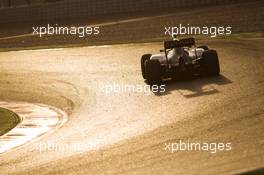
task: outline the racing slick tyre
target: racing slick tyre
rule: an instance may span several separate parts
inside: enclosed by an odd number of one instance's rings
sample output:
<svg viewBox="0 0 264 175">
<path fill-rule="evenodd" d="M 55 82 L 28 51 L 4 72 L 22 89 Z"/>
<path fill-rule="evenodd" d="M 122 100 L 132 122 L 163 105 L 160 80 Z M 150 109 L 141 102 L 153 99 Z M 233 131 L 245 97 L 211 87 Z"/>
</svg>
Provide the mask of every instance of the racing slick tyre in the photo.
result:
<svg viewBox="0 0 264 175">
<path fill-rule="evenodd" d="M 196 48 L 201 48 L 205 50 L 209 50 L 209 47 L 205 45 L 203 45 Z"/>
<path fill-rule="evenodd" d="M 219 75 L 220 71 L 220 68 L 218 56 L 216 51 L 214 50 L 208 50 L 204 52 L 203 51 L 202 58 L 202 73 L 205 75 L 210 76 L 214 76 Z"/>
<path fill-rule="evenodd" d="M 149 54 L 144 54 L 141 58 L 141 70 L 143 78 L 146 79 L 147 77 L 146 78 L 145 67 L 145 62 L 150 59 L 150 57 L 153 55 Z"/>
<path fill-rule="evenodd" d="M 145 63 L 145 70 L 147 82 L 150 84 L 157 84 L 161 82 L 162 70 L 162 68 L 160 64 L 159 60 L 147 60 Z"/>
</svg>

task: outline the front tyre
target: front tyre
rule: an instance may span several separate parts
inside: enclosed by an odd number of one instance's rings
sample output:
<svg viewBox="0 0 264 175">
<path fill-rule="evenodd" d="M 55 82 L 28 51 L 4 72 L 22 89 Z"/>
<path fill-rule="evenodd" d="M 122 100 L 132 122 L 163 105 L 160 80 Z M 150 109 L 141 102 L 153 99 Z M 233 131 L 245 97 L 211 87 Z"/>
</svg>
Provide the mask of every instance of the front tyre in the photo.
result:
<svg viewBox="0 0 264 175">
<path fill-rule="evenodd" d="M 150 60 L 150 57 L 153 55 L 149 54 L 144 54 L 141 58 L 141 70 L 143 78 L 146 79 L 147 78 L 146 75 L 145 66 L 145 62 L 148 60 Z"/>
<path fill-rule="evenodd" d="M 215 76 L 219 75 L 220 71 L 220 68 L 218 56 L 216 51 L 214 50 L 206 50 L 208 51 L 204 51 L 202 55 L 202 62 L 201 64 L 202 68 L 202 72 L 204 75 L 211 76 Z"/>
<path fill-rule="evenodd" d="M 201 45 L 203 46 L 199 46 L 196 48 L 201 48 L 205 50 L 209 50 L 209 47 L 205 45 Z"/>
</svg>

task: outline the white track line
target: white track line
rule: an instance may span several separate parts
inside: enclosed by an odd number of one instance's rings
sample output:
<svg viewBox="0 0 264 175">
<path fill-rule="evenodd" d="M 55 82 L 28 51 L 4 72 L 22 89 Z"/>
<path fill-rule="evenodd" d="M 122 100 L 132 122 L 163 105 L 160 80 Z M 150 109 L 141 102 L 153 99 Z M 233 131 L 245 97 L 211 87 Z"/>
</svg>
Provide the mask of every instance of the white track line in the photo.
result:
<svg viewBox="0 0 264 175">
<path fill-rule="evenodd" d="M 84 26 L 98 27 L 102 27 L 114 25 L 120 24 L 124 24 L 126 23 L 142 21 L 150 19 L 159 18 L 174 16 L 176 14 L 172 13 L 174 14 L 168 14 L 155 16 L 143 17 L 133 18 L 131 19 L 119 20 L 111 22 L 98 23 L 96 24 L 86 25 Z M 31 36 L 37 36 L 39 35 L 35 35 L 32 33 L 26 33 L 28 34 L 23 34 L 19 35 L 9 36 L 0 38 L 0 40 L 4 40 L 17 38 L 21 38 Z"/>
<path fill-rule="evenodd" d="M 61 110 L 54 107 L 41 104 L 36 104 L 21 102 L 6 102 L 0 101 L 0 107 L 5 108 L 16 113 L 23 120 L 16 127 L 4 135 L 0 137 L 0 154 L 5 152 L 11 149 L 27 143 L 40 136 L 50 131 L 58 128 L 64 124 L 67 120 L 67 114 Z"/>
</svg>

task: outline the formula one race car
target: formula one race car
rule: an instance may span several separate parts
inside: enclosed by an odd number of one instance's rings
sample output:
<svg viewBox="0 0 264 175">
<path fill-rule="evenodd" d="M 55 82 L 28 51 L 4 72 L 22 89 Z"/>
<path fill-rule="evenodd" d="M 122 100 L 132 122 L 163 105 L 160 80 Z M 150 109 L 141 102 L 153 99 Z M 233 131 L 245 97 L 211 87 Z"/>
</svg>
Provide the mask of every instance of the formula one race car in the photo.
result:
<svg viewBox="0 0 264 175">
<path fill-rule="evenodd" d="M 141 59 L 141 69 L 143 78 L 147 80 L 148 83 L 152 84 L 159 83 L 163 80 L 169 78 L 182 78 L 188 76 L 203 75 L 210 76 L 214 76 L 219 75 L 220 71 L 218 56 L 216 51 L 208 48 L 208 46 L 202 46 L 196 47 L 194 38 L 186 38 L 180 40 L 176 39 L 168 41 L 164 41 L 164 50 L 159 51 L 163 53 L 153 55 L 149 54 L 143 55 Z"/>
</svg>

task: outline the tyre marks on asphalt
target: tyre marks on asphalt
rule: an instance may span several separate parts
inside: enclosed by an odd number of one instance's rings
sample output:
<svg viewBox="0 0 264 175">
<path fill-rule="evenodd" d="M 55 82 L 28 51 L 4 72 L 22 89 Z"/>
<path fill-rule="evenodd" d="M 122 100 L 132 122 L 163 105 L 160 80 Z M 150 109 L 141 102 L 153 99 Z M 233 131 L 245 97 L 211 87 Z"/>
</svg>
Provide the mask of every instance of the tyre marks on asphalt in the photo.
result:
<svg viewBox="0 0 264 175">
<path fill-rule="evenodd" d="M 42 104 L 36 104 L 21 102 L 8 102 L 0 101 L 0 107 L 5 108 L 14 112 L 20 117 L 22 121 L 13 129 L 7 133 L 0 137 L 0 154 L 24 144 L 28 143 L 44 134 L 49 132 L 62 126 L 67 120 L 67 114 L 61 110 L 57 108 L 50 106 Z"/>
</svg>

